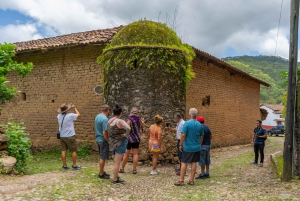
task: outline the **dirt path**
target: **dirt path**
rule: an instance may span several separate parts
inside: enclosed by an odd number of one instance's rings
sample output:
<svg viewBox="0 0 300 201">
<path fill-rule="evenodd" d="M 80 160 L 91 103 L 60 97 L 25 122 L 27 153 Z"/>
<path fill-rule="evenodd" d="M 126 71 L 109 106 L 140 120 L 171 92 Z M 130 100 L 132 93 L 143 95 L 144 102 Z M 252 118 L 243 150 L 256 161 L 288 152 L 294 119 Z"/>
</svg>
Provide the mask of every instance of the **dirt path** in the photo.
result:
<svg viewBox="0 0 300 201">
<path fill-rule="evenodd" d="M 211 151 L 212 158 L 211 173 L 212 177 L 206 180 L 196 181 L 194 186 L 175 187 L 173 184 L 179 178 L 175 174 L 173 165 L 159 166 L 160 174 L 155 176 L 150 176 L 149 174 L 151 167 L 139 165 L 137 175 L 131 174 L 131 163 L 125 169 L 126 173 L 120 176 L 127 182 L 123 185 L 114 185 L 108 180 L 97 180 L 97 168 L 96 164 L 92 164 L 78 172 L 73 171 L 69 171 L 65 173 L 59 172 L 52 172 L 41 174 L 22 176 L 0 176 L 0 200 L 107 200 L 111 201 L 128 200 L 286 200 L 298 200 L 300 193 L 298 191 L 300 184 L 297 180 L 290 183 L 283 183 L 279 181 L 275 174 L 269 158 L 269 154 L 282 150 L 282 146 L 284 138 L 280 137 L 272 137 L 266 145 L 265 162 L 263 169 L 249 164 L 253 158 L 252 146 L 248 145 L 237 146 L 215 149 Z M 112 160 L 107 165 L 108 172 L 111 173 L 112 167 Z"/>
</svg>

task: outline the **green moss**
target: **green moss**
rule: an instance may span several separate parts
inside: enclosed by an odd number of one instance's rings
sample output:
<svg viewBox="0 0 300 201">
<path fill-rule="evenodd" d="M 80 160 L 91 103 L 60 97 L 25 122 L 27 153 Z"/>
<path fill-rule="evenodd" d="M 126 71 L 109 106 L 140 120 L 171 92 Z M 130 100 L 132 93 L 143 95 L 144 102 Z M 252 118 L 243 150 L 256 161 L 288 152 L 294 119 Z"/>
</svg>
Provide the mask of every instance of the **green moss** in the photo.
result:
<svg viewBox="0 0 300 201">
<path fill-rule="evenodd" d="M 278 176 L 281 178 L 282 178 L 283 168 L 283 155 L 279 155 L 281 156 L 276 156 L 276 159 L 278 163 L 279 167 L 279 169 L 277 171 Z"/>
<path fill-rule="evenodd" d="M 98 59 L 98 63 L 101 64 L 104 69 L 104 78 L 103 83 L 107 83 L 105 76 L 108 72 L 115 71 L 120 66 L 125 64 L 129 68 L 145 66 L 151 69 L 154 67 L 162 67 L 162 70 L 170 74 L 176 75 L 184 69 L 184 75 L 181 80 L 187 85 L 190 80 L 195 77 L 191 64 L 195 54 L 193 48 L 187 44 L 183 44 L 174 31 L 162 23 L 144 20 L 139 20 L 128 25 L 121 29 L 114 37 L 111 44 L 107 45 L 102 54 Z M 105 92 L 105 85 L 104 90 Z"/>
<path fill-rule="evenodd" d="M 141 44 L 145 45 L 168 46 L 176 46 L 180 47 L 182 44 L 181 40 L 177 36 L 175 32 L 164 24 L 145 20 L 139 20 L 128 25 L 123 28 L 116 34 L 111 43 L 112 47 L 118 46 L 129 45 L 136 45 Z"/>
</svg>

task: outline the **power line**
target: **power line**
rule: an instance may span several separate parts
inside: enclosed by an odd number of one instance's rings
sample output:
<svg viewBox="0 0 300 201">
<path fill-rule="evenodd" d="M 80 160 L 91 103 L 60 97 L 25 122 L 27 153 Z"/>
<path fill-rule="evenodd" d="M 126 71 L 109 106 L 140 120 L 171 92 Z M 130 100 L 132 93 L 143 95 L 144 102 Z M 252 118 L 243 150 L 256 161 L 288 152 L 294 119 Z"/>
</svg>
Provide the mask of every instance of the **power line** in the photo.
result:
<svg viewBox="0 0 300 201">
<path fill-rule="evenodd" d="M 279 31 L 281 21 L 281 17 L 282 11 L 283 0 L 282 0 L 281 5 L 280 13 L 278 25 L 278 28 L 276 41 L 275 52 L 274 56 L 276 56 L 277 46 L 278 41 Z"/>
</svg>

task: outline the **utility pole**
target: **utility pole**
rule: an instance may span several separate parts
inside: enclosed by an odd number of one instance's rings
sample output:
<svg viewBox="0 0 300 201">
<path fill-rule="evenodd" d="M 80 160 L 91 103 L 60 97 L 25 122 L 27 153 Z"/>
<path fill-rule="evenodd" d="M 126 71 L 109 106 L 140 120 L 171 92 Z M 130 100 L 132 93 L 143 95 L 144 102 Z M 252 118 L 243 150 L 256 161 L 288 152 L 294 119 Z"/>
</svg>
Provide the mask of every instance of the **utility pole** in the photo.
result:
<svg viewBox="0 0 300 201">
<path fill-rule="evenodd" d="M 299 12 L 299 0 L 291 0 L 290 27 L 290 38 L 289 57 L 289 61 L 288 84 L 287 107 L 286 113 L 287 111 L 286 118 L 286 132 L 284 146 L 284 163 L 283 174 L 282 181 L 289 181 L 293 178 L 294 160 L 294 139 L 296 123 L 297 111 L 297 106 L 296 102 L 297 100 L 297 77 L 298 43 L 298 34 Z"/>
</svg>

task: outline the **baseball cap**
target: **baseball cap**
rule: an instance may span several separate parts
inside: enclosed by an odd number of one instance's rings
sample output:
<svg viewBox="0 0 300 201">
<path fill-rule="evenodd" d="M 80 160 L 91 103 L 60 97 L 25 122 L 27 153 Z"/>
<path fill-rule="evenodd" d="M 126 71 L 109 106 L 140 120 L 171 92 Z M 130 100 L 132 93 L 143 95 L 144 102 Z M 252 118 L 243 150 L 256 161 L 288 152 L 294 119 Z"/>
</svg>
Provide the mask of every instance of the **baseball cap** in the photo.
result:
<svg viewBox="0 0 300 201">
<path fill-rule="evenodd" d="M 204 123 L 204 117 L 203 116 L 199 116 L 197 119 L 197 121 L 201 122 L 199 123 Z"/>
</svg>

